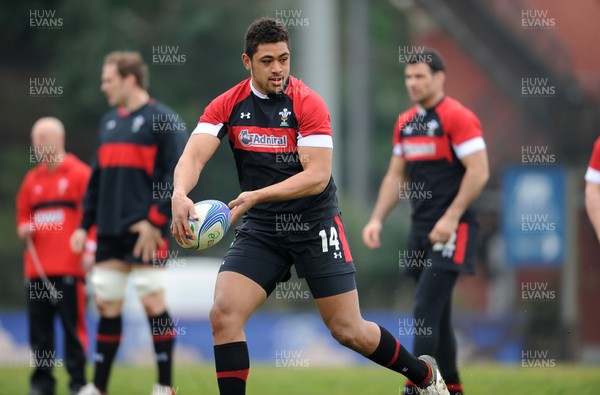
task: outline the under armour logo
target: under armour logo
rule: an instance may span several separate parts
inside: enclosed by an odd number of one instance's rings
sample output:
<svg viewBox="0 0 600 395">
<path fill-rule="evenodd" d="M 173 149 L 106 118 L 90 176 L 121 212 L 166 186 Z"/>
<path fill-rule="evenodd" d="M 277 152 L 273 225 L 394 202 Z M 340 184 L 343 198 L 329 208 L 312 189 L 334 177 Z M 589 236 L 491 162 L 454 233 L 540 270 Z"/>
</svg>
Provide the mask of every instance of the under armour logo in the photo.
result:
<svg viewBox="0 0 600 395">
<path fill-rule="evenodd" d="M 246 113 L 242 112 L 240 114 L 240 118 L 243 119 L 245 118 L 250 119 L 250 117 L 251 113 L 249 112 Z"/>
<path fill-rule="evenodd" d="M 334 252 L 333 255 L 335 259 L 343 258 L 342 257 L 342 253 L 340 252 Z"/>
</svg>

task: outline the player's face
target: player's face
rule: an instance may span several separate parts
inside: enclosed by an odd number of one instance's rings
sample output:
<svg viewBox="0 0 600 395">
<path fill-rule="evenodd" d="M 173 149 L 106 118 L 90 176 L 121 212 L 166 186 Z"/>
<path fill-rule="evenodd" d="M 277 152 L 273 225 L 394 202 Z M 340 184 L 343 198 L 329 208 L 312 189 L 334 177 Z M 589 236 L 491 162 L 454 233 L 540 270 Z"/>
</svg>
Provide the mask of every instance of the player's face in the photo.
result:
<svg viewBox="0 0 600 395">
<path fill-rule="evenodd" d="M 281 93 L 284 86 L 285 82 L 289 76 L 290 64 L 290 53 L 287 43 L 282 42 L 276 43 L 267 43 L 259 45 L 256 52 L 251 59 L 245 54 L 242 55 L 242 59 L 246 68 L 251 71 L 253 86 L 260 92 L 264 94 L 272 94 Z"/>
<path fill-rule="evenodd" d="M 64 146 L 64 135 L 61 135 L 51 124 L 38 124 L 32 132 L 32 143 L 35 148 L 35 152 L 40 154 L 39 159 L 43 162 L 50 162 L 57 156 L 54 154 L 59 154 Z"/>
<path fill-rule="evenodd" d="M 101 90 L 105 95 L 110 106 L 113 107 L 125 104 L 128 90 L 125 78 L 122 78 L 118 72 L 117 65 L 113 63 L 104 64 L 102 74 Z"/>
<path fill-rule="evenodd" d="M 428 104 L 435 104 L 433 103 L 429 103 L 432 99 L 437 97 L 442 93 L 443 87 L 443 72 L 437 72 L 433 73 L 430 67 L 425 63 L 417 63 L 415 64 L 407 64 L 405 68 L 405 83 L 410 99 L 415 103 L 425 106 Z"/>
</svg>

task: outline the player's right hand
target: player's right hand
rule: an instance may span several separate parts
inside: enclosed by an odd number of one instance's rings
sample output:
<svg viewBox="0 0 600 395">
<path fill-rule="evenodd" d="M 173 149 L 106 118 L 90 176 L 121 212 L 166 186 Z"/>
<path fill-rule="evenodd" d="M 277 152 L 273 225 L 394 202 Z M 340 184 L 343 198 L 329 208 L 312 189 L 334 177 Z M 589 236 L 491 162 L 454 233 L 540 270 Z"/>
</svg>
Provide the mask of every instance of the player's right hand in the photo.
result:
<svg viewBox="0 0 600 395">
<path fill-rule="evenodd" d="M 366 246 L 371 249 L 376 249 L 381 247 L 380 236 L 381 231 L 382 227 L 382 222 L 375 220 L 370 220 L 367 224 L 363 229 L 362 233 L 363 241 Z"/>
<path fill-rule="evenodd" d="M 190 245 L 186 236 L 187 234 L 193 239 L 195 239 L 194 235 L 189 225 L 188 218 L 198 219 L 198 216 L 195 210 L 193 201 L 183 193 L 174 193 L 171 200 L 172 204 L 172 215 L 171 232 L 173 236 L 180 245 Z"/>
<path fill-rule="evenodd" d="M 71 236 L 70 241 L 71 250 L 77 254 L 83 252 L 86 240 L 87 240 L 87 231 L 80 228 L 75 230 Z"/>
<path fill-rule="evenodd" d="M 34 230 L 33 226 L 29 223 L 25 223 L 27 224 L 22 224 L 18 226 L 17 230 L 17 234 L 20 240 L 24 242 L 33 235 L 34 231 Z"/>
</svg>

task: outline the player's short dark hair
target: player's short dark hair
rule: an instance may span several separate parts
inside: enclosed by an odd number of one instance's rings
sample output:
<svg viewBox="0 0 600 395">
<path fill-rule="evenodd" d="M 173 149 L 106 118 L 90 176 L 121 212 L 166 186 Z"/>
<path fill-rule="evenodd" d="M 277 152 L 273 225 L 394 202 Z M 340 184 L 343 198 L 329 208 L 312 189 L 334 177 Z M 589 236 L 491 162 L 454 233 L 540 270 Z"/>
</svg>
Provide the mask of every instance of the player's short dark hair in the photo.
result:
<svg viewBox="0 0 600 395">
<path fill-rule="evenodd" d="M 446 72 L 445 63 L 440 53 L 434 49 L 426 49 L 421 53 L 415 54 L 408 56 L 407 64 L 411 64 L 424 63 L 428 65 L 433 73 L 440 71 Z"/>
<path fill-rule="evenodd" d="M 290 40 L 289 33 L 284 25 L 279 21 L 273 18 L 264 17 L 254 21 L 248 28 L 245 37 L 245 54 L 251 58 L 256 52 L 260 44 L 271 43 L 285 42 L 290 49 Z"/>
<path fill-rule="evenodd" d="M 139 52 L 131 51 L 114 51 L 105 56 L 104 64 L 116 64 L 119 75 L 123 78 L 129 75 L 133 75 L 135 77 L 137 85 L 143 89 L 147 90 L 149 83 L 149 73 L 148 68 Z"/>
</svg>

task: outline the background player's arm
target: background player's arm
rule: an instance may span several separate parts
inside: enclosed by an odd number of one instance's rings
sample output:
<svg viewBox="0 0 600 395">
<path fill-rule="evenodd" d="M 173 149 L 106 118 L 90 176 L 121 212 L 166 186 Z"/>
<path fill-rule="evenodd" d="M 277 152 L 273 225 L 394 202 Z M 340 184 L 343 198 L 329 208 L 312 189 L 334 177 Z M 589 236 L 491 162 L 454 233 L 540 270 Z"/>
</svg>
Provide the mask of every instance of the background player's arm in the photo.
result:
<svg viewBox="0 0 600 395">
<path fill-rule="evenodd" d="M 362 231 L 363 241 L 368 247 L 372 249 L 380 247 L 380 234 L 382 227 L 382 223 L 389 214 L 398 203 L 399 199 L 399 189 L 405 177 L 406 161 L 400 156 L 394 154 L 391 158 L 387 171 L 381 183 L 377 200 L 369 221 Z"/>
<path fill-rule="evenodd" d="M 74 253 L 81 253 L 83 252 L 90 228 L 96 224 L 96 218 L 99 182 L 99 168 L 97 155 L 97 151 L 91 167 L 91 174 L 85 190 L 85 194 L 83 198 L 83 215 L 81 223 L 78 229 L 75 230 L 71 236 L 70 241 L 71 248 Z"/>
<path fill-rule="evenodd" d="M 171 208 L 169 200 L 164 199 L 154 202 L 148 212 L 147 217 L 131 225 L 128 231 L 139 234 L 133 250 L 133 255 L 140 258 L 145 262 L 149 261 L 157 247 L 164 246 L 164 241 L 161 237 L 161 228 L 167 224 Z M 165 185 L 172 185 L 174 169 L 178 159 L 182 152 L 185 145 L 185 133 L 176 133 L 171 132 L 156 135 L 156 142 L 158 149 L 155 161 L 155 168 L 152 177 L 152 184 Z M 174 122 L 168 121 L 164 123 L 171 123 L 171 128 L 164 127 L 160 130 L 177 130 Z M 173 116 L 172 119 L 178 119 L 178 116 Z"/>
<path fill-rule="evenodd" d="M 171 229 L 173 236 L 177 239 L 179 243 L 187 244 L 187 240 L 184 234 L 192 235 L 187 218 L 190 217 L 198 218 L 194 210 L 193 201 L 187 197 L 188 193 L 196 186 L 203 168 L 215 152 L 220 143 L 220 138 L 207 134 L 201 133 L 199 134 L 193 134 L 188 141 L 182 154 L 174 170 L 174 184 L 172 200 L 172 224 Z"/>
<path fill-rule="evenodd" d="M 487 153 L 485 148 L 460 159 L 465 168 L 465 172 L 460 185 L 458 193 L 442 217 L 437 222 L 428 237 L 432 243 L 440 242 L 444 243 L 448 241 L 452 233 L 456 230 L 461 217 L 467 209 L 477 198 L 481 193 L 489 177 L 489 171 Z"/>
<path fill-rule="evenodd" d="M 174 184 L 174 170 L 183 152 L 186 142 L 187 133 L 183 131 L 167 133 L 160 133 L 156 134 L 158 150 L 156 157 L 155 169 L 152 180 L 153 184 L 170 186 Z M 160 199 L 153 204 L 148 213 L 147 220 L 153 225 L 158 228 L 162 227 L 167 223 L 171 213 L 171 203 L 169 199 Z M 168 130 L 175 131 L 179 125 L 174 121 L 165 121 L 163 126 L 160 130 Z M 178 115 L 174 113 L 166 113 L 174 116 L 167 119 L 179 119 Z"/>
<path fill-rule="evenodd" d="M 596 233 L 597 237 L 600 243 L 600 184 L 588 181 L 586 184 L 585 195 L 585 203 L 588 216 Z"/>
<path fill-rule="evenodd" d="M 29 188 L 28 177 L 25 178 L 18 192 L 16 200 L 17 212 L 17 236 L 23 241 L 32 236 L 33 230 L 32 223 L 32 209 L 28 199 Z"/>
<path fill-rule="evenodd" d="M 327 186 L 331 178 L 332 152 L 332 148 L 302 146 L 298 148 L 298 153 L 304 170 L 285 180 L 267 187 L 253 191 L 247 191 L 242 193 L 235 199 L 229 203 L 229 207 L 232 208 L 232 223 L 238 219 L 253 206 L 260 203 L 268 201 L 275 201 L 290 200 L 321 193 Z"/>
</svg>

